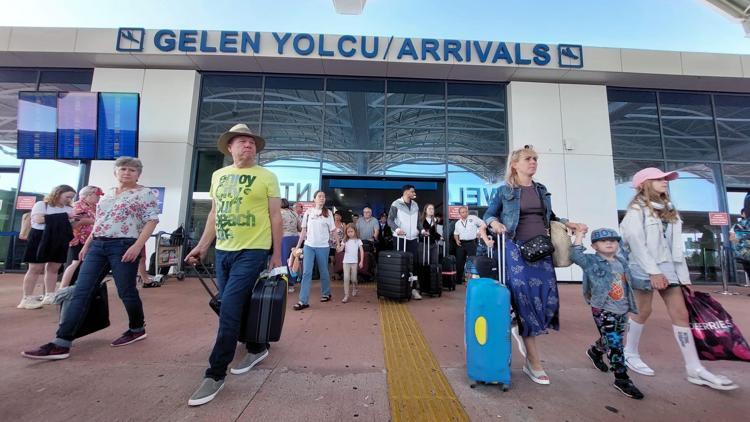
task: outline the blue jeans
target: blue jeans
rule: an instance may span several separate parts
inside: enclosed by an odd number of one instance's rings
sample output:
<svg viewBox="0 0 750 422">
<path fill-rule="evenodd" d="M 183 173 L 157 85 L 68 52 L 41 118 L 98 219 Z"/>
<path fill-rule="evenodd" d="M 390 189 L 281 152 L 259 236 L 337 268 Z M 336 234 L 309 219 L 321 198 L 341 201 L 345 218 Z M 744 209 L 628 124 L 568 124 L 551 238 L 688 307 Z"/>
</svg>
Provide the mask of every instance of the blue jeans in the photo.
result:
<svg viewBox="0 0 750 422">
<path fill-rule="evenodd" d="M 328 246 L 322 247 L 312 247 L 305 245 L 303 252 L 304 256 L 303 263 L 303 274 L 300 293 L 299 297 L 299 301 L 304 304 L 308 304 L 312 279 L 313 268 L 316 262 L 320 273 L 321 291 L 323 296 L 331 296 L 330 280 L 328 268 L 328 258 L 330 249 Z"/>
<path fill-rule="evenodd" d="M 70 347 L 75 334 L 87 311 L 97 283 L 101 276 L 103 270 L 108 266 L 112 271 L 119 296 L 125 307 L 129 320 L 129 327 L 131 331 L 138 332 L 144 331 L 144 319 L 143 306 L 136 287 L 136 276 L 140 257 L 132 262 L 121 262 L 122 257 L 129 247 L 133 245 L 136 239 L 117 239 L 115 240 L 93 240 L 81 266 L 79 276 L 76 282 L 74 291 L 66 310 L 66 314 L 59 326 L 54 343 L 63 347 Z"/>
<path fill-rule="evenodd" d="M 227 368 L 233 359 L 239 335 L 243 310 L 252 293 L 256 280 L 267 265 L 268 251 L 257 249 L 246 249 L 238 251 L 223 251 L 216 249 L 216 278 L 221 304 L 217 337 L 209 359 L 210 366 L 205 373 L 205 377 L 217 380 L 223 379 L 226 375 Z M 259 353 L 265 350 L 266 344 L 246 343 L 247 349 L 249 353 Z"/>
</svg>

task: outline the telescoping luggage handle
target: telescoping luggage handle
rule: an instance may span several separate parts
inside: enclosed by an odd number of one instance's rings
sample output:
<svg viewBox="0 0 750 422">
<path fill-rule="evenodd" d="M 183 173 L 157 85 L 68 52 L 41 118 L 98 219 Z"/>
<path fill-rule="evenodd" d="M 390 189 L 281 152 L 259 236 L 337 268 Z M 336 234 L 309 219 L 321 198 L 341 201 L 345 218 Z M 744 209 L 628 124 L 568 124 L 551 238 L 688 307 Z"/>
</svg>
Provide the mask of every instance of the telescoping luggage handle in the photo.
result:
<svg viewBox="0 0 750 422">
<path fill-rule="evenodd" d="M 430 241 L 430 237 L 429 235 L 425 235 L 425 241 L 423 246 L 422 257 L 423 262 L 427 262 L 428 266 L 430 262 L 430 247 L 429 243 Z"/>
<path fill-rule="evenodd" d="M 201 275 L 201 270 L 204 275 L 208 277 L 216 290 L 218 291 L 218 287 L 213 277 L 203 262 L 199 260 L 198 264 L 194 264 L 193 267 L 198 278 L 204 289 L 208 292 L 211 297 L 217 296 L 217 293 L 212 291 L 209 287 L 206 282 Z M 199 272 L 198 265 L 200 265 L 200 270 Z"/>
<path fill-rule="evenodd" d="M 505 239 L 506 239 L 504 231 L 496 237 L 498 238 L 497 253 L 499 278 L 498 282 L 503 285 L 507 284 L 506 283 L 506 273 L 505 264 Z M 489 247 L 488 250 L 492 250 Z"/>
<path fill-rule="evenodd" d="M 397 235 L 396 238 L 397 242 L 397 251 L 400 251 L 400 244 L 399 240 L 402 239 L 403 239 L 403 243 L 404 247 L 403 248 L 403 252 L 406 252 L 407 250 L 407 242 L 406 235 L 400 236 Z"/>
</svg>

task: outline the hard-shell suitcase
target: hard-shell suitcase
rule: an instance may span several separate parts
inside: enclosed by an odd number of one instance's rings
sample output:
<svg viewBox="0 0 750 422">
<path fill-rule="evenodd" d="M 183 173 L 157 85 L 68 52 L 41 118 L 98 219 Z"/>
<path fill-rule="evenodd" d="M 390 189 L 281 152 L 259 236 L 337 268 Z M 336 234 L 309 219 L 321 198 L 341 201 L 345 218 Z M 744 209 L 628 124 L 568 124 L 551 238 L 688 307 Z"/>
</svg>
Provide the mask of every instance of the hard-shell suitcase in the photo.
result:
<svg viewBox="0 0 750 422">
<path fill-rule="evenodd" d="M 510 293 L 505 284 L 506 277 L 505 264 L 505 235 L 498 239 L 497 263 L 500 275 L 498 279 L 486 278 L 477 278 L 469 280 L 466 296 L 465 325 L 465 340 L 468 378 L 479 383 L 487 383 L 498 384 L 505 390 L 510 387 L 511 377 L 510 367 L 511 359 L 511 314 Z"/>
<path fill-rule="evenodd" d="M 279 342 L 283 326 L 285 315 L 288 286 L 287 274 L 278 274 L 273 271 L 261 273 L 253 289 L 249 303 L 244 313 L 244 333 L 243 340 L 254 343 Z"/>
<path fill-rule="evenodd" d="M 465 277 L 469 280 L 477 276 L 480 278 L 488 278 L 497 280 L 499 276 L 498 269 L 498 262 L 493 256 L 493 250 L 489 248 L 487 250 L 487 255 L 468 257 L 465 267 Z"/>
<path fill-rule="evenodd" d="M 404 237 L 404 249 L 395 251 L 381 251 L 378 256 L 377 291 L 378 296 L 397 300 L 406 299 L 411 299 L 411 278 L 413 266 L 413 257 L 411 253 L 406 251 L 406 240 Z"/>
<path fill-rule="evenodd" d="M 431 254 L 430 236 L 426 236 L 423 243 L 422 250 L 422 264 L 418 278 L 420 282 L 420 289 L 422 294 L 426 294 L 432 296 L 436 296 L 440 297 L 442 294 L 441 275 L 440 266 L 436 263 L 432 263 Z"/>
<path fill-rule="evenodd" d="M 456 289 L 456 283 L 457 273 L 456 260 L 455 256 L 447 255 L 447 248 L 443 248 L 444 254 L 442 261 L 441 270 L 442 274 L 442 284 L 443 288 L 452 291 Z"/>
</svg>

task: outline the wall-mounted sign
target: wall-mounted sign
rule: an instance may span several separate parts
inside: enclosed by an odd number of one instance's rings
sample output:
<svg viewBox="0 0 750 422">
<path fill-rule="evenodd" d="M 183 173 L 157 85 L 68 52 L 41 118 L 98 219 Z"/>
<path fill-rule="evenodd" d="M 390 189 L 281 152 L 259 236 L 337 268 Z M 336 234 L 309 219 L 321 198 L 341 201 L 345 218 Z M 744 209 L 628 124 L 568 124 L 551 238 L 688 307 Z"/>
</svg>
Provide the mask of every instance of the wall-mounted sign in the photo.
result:
<svg viewBox="0 0 750 422">
<path fill-rule="evenodd" d="M 728 226 L 730 223 L 730 218 L 728 213 L 718 212 L 709 212 L 709 219 L 710 225 L 717 226 Z"/>
<path fill-rule="evenodd" d="M 189 54 L 258 55 L 327 58 L 348 58 L 364 60 L 393 60 L 401 62 L 445 62 L 513 65 L 518 66 L 543 67 L 555 64 L 560 68 L 583 68 L 583 47 L 576 44 L 525 44 L 499 41 L 485 41 L 423 38 L 425 39 L 370 36 L 338 35 L 275 32 L 269 33 L 241 31 L 174 30 L 170 29 L 148 30 L 141 28 L 119 28 L 114 48 L 120 52 L 141 53 L 148 47 L 149 54 L 161 52 L 169 53 L 177 51 Z"/>
<path fill-rule="evenodd" d="M 64 159 L 94 159 L 96 151 L 97 105 L 97 93 L 85 92 L 61 92 L 58 96 L 57 128 L 58 132 L 57 147 L 57 158 Z"/>
<path fill-rule="evenodd" d="M 19 92 L 18 98 L 17 133 L 17 158 L 22 159 L 54 159 L 56 155 L 57 127 L 57 92 Z"/>
<path fill-rule="evenodd" d="M 16 210 L 31 210 L 37 201 L 36 196 L 18 196 L 16 202 Z"/>
<path fill-rule="evenodd" d="M 134 93 L 99 93 L 98 116 L 97 149 L 96 159 L 105 160 L 115 159 L 121 156 L 137 156 L 139 103 L 139 95 Z"/>
<path fill-rule="evenodd" d="M 460 209 L 464 206 L 459 206 L 452 205 L 448 206 L 448 216 L 449 220 L 458 220 L 461 218 L 460 215 Z"/>
<path fill-rule="evenodd" d="M 165 187 L 149 187 L 152 191 L 157 197 L 157 203 L 159 211 L 159 215 L 163 213 L 163 209 L 165 194 Z"/>
</svg>

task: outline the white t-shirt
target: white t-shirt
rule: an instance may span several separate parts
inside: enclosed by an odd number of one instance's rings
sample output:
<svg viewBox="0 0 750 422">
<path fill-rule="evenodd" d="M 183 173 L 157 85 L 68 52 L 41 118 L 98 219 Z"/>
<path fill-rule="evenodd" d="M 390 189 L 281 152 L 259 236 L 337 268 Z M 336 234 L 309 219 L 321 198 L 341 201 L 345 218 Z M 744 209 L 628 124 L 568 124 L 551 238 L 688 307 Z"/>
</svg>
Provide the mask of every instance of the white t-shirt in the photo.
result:
<svg viewBox="0 0 750 422">
<path fill-rule="evenodd" d="M 459 235 L 459 239 L 463 241 L 466 240 L 476 240 L 480 228 L 482 224 L 482 220 L 475 216 L 469 215 L 466 221 L 460 220 L 456 221 L 455 225 L 454 234 Z"/>
<path fill-rule="evenodd" d="M 324 217 L 320 214 L 322 210 L 315 208 L 310 208 L 305 213 L 302 220 L 302 228 L 306 228 L 307 232 L 304 245 L 319 248 L 324 247 L 329 248 L 329 243 L 330 233 L 335 227 L 332 211 L 328 210 L 328 218 Z"/>
<path fill-rule="evenodd" d="M 343 263 L 358 263 L 359 261 L 358 257 L 359 247 L 363 245 L 363 242 L 359 239 L 348 239 L 345 244 Z"/>
<path fill-rule="evenodd" d="M 34 204 L 31 211 L 31 216 L 39 214 L 44 215 L 48 215 L 73 212 L 73 208 L 70 206 L 64 206 L 60 207 L 48 206 L 44 201 L 39 201 Z M 38 230 L 45 230 L 45 224 L 34 223 L 32 218 L 31 227 Z"/>
</svg>

